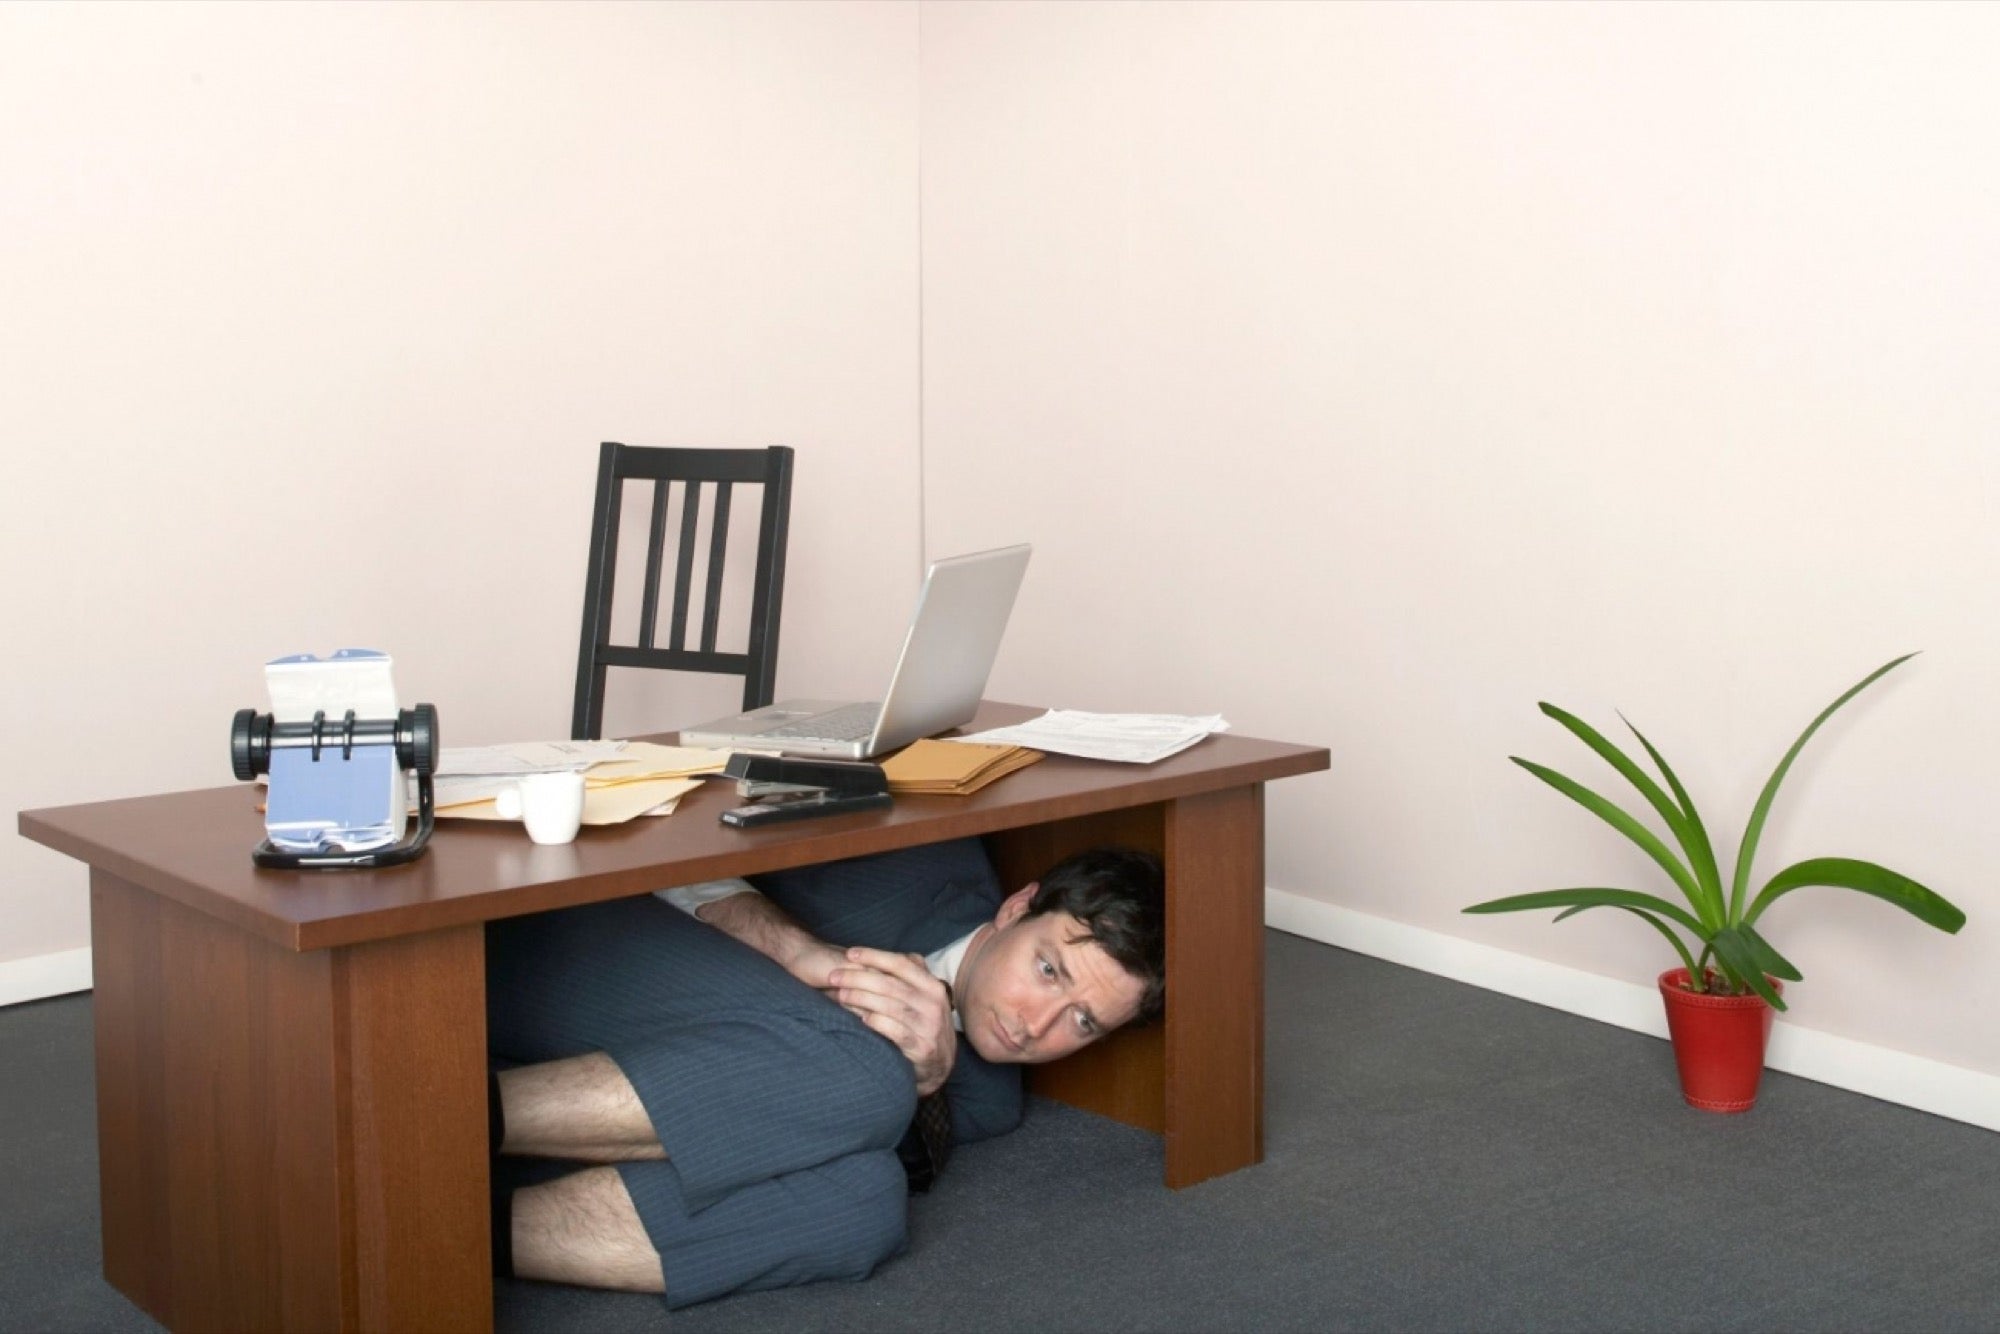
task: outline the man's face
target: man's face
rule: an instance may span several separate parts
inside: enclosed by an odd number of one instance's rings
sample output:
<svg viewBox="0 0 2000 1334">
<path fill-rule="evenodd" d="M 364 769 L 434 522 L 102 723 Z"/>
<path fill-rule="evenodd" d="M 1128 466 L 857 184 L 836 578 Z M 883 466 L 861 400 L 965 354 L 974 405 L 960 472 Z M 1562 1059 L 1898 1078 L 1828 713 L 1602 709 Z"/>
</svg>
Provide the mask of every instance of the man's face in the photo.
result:
<svg viewBox="0 0 2000 1334">
<path fill-rule="evenodd" d="M 1144 984 L 1085 936 L 1085 926 L 1075 917 L 1059 912 L 1026 916 L 1027 905 L 1037 886 L 1031 883 L 1008 898 L 996 916 L 993 929 L 976 943 L 961 966 L 954 993 L 965 1038 L 982 1057 L 995 1063 L 1022 1064 L 1049 1062 L 1071 1053 L 1135 1017 L 1143 995 Z"/>
</svg>

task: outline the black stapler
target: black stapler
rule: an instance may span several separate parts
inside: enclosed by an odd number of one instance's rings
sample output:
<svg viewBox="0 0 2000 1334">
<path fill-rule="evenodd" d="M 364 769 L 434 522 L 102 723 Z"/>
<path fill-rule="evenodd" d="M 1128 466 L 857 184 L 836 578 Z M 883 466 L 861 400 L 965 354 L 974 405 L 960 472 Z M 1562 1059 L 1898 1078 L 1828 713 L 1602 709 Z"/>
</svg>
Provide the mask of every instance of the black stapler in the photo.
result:
<svg viewBox="0 0 2000 1334">
<path fill-rule="evenodd" d="M 730 757 L 722 776 L 737 780 L 738 794 L 750 800 L 750 804 L 724 811 L 719 818 L 722 823 L 738 828 L 752 828 L 780 821 L 867 810 L 888 806 L 892 800 L 881 765 L 865 762 L 811 759 L 738 753 Z"/>
</svg>

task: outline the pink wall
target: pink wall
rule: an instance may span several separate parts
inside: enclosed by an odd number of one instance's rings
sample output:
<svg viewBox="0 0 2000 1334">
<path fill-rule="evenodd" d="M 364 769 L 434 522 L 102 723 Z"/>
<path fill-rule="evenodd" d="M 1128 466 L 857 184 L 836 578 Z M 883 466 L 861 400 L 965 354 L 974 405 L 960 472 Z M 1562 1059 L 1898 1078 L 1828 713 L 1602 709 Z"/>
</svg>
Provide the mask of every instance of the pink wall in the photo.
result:
<svg viewBox="0 0 2000 1334">
<path fill-rule="evenodd" d="M 1330 745 L 1332 773 L 1273 787 L 1269 879 L 1275 889 L 1643 984 L 1674 960 L 1661 940 L 1625 916 L 1463 918 L 1460 906 L 1506 893 L 1579 884 L 1659 885 L 1645 857 L 1506 761 L 1518 753 L 1610 785 L 1618 779 L 1534 708 L 1548 698 L 1613 729 L 1623 708 L 1673 761 L 1730 847 L 1768 771 L 1816 710 L 1875 665 L 1913 647 L 1928 651 L 1820 734 L 1778 805 L 1759 864 L 1766 874 L 1807 855 L 1873 857 L 1935 885 L 1972 915 L 1953 939 L 1860 896 L 1805 890 L 1764 920 L 1804 973 L 1791 1020 L 1862 1041 L 2000 1073 L 2000 1027 L 1967 1018 L 2000 1011 L 2000 907 L 1987 831 L 2000 733 L 1995 476 L 2000 127 L 1990 90 L 2000 15 L 1993 7 L 1237 4 L 929 5 L 922 30 L 926 521 L 933 551 L 1019 535 L 1039 548 L 995 686 L 1005 695 L 1082 708 L 1223 711 L 1241 730 Z"/>
<path fill-rule="evenodd" d="M 233 710 L 262 703 L 262 661 L 357 644 L 392 651 L 403 698 L 436 702 L 448 745 L 567 734 L 597 442 L 792 445 L 800 451 L 780 689 L 860 691 L 887 671 L 919 561 L 916 437 L 916 13 L 907 5 L 8 5 L 0 6 L 0 225 L 7 246 L 0 300 L 0 411 L 9 484 L 0 490 L 0 547 L 10 640 L 0 804 L 11 810 L 230 781 L 225 734 Z M 83 868 L 11 834 L 0 845 L 0 962 L 88 944 Z M 615 693 L 608 722 L 630 732 L 711 717 L 727 683 L 682 681 Z M 279 497 L 304 486 L 319 500 L 311 519 L 287 511 Z M 837 516 L 859 506 L 872 516 L 863 541 Z M 886 645 L 856 638 L 853 624 L 889 626 Z"/>
</svg>

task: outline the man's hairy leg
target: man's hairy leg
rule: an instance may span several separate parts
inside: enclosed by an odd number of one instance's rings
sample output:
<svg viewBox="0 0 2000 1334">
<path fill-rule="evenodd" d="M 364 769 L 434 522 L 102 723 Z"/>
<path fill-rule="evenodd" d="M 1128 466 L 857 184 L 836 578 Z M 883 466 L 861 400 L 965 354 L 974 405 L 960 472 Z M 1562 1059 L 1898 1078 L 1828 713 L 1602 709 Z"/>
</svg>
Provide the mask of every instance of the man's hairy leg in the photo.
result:
<svg viewBox="0 0 2000 1334">
<path fill-rule="evenodd" d="M 611 1057 L 600 1052 L 502 1071 L 497 1075 L 506 1135 L 499 1152 L 602 1163 L 665 1159 L 666 1154 L 635 1090 Z"/>
<path fill-rule="evenodd" d="M 589 1168 L 548 1183 L 515 1191 L 512 1214 L 513 1269 L 516 1277 L 623 1291 L 662 1293 L 665 1289 L 661 1260 L 650 1243 L 638 1213 L 616 1168 L 606 1166 Z"/>
</svg>

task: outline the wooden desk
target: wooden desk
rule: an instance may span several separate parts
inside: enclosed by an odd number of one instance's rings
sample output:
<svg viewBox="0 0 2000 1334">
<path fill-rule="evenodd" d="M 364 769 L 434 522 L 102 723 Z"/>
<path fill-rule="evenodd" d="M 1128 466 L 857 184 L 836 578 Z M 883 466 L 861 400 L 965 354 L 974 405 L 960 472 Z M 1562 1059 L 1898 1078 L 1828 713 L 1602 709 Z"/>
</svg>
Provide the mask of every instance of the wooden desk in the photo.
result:
<svg viewBox="0 0 2000 1334">
<path fill-rule="evenodd" d="M 374 872 L 277 872 L 254 869 L 248 853 L 262 831 L 246 785 L 21 813 L 21 834 L 90 864 L 103 1243 L 106 1278 L 163 1325 L 200 1330 L 487 1330 L 491 1328 L 483 924 L 488 920 L 965 836 L 984 836 L 1008 885 L 1025 883 L 1067 852 L 1111 841 L 1160 852 L 1167 871 L 1169 1004 L 1163 1024 L 1120 1034 L 1032 1077 L 1034 1090 L 1164 1134 L 1168 1186 L 1185 1186 L 1262 1158 L 1263 782 L 1328 768 L 1327 750 L 1224 734 L 1151 767 L 1099 764 L 1053 756 L 968 798 L 900 797 L 892 809 L 745 832 L 719 825 L 715 814 L 740 800 L 718 784 L 689 795 L 673 817 L 585 831 L 572 846 L 537 847 L 512 824 L 442 822 L 428 852 L 414 864 Z M 973 726 L 1019 721 L 1034 710 L 989 702 Z"/>
</svg>

